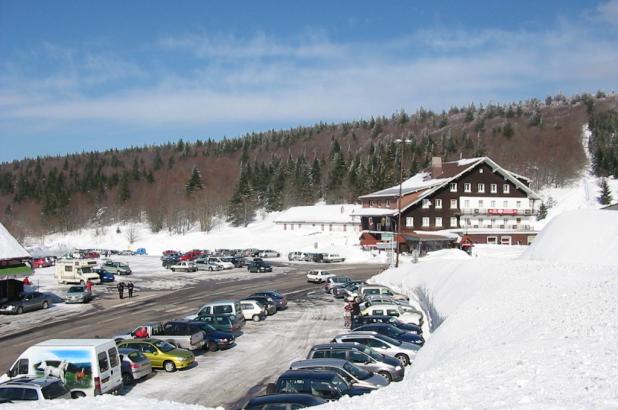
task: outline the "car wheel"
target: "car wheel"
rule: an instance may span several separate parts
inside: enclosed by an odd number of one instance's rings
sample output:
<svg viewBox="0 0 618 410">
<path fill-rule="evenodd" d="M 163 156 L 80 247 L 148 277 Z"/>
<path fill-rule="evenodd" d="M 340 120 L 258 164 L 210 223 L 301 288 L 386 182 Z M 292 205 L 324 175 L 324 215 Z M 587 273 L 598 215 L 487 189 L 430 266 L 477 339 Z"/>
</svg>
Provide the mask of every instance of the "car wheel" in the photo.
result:
<svg viewBox="0 0 618 410">
<path fill-rule="evenodd" d="M 259 315 L 253 315 L 252 320 L 255 322 L 259 322 L 260 320 L 260 319 Z"/>
<path fill-rule="evenodd" d="M 71 398 L 73 399 L 77 399 L 86 397 L 86 394 L 84 392 L 78 391 L 76 391 L 71 393 Z"/>
<path fill-rule="evenodd" d="M 173 272 L 177 271 L 173 268 L 171 268 L 171 271 Z"/>
<path fill-rule="evenodd" d="M 390 373 L 386 371 L 378 371 L 378 375 L 379 374 L 385 378 L 387 379 L 388 383 L 391 383 L 392 381 L 392 377 Z"/>
<path fill-rule="evenodd" d="M 401 362 L 403 366 L 406 366 L 410 364 L 410 360 L 408 356 L 406 354 L 400 353 L 398 354 L 396 354 L 395 357 L 396 358 Z"/>
<path fill-rule="evenodd" d="M 42 304 L 42 309 L 48 309 L 49 305 L 48 301 L 44 301 Z"/>
<path fill-rule="evenodd" d="M 165 361 L 164 364 L 164 370 L 167 372 L 175 372 L 176 370 L 176 365 L 171 361 Z"/>
<path fill-rule="evenodd" d="M 216 343 L 212 342 L 207 342 L 207 350 L 210 352 L 214 352 L 218 350 L 218 347 Z"/>
<path fill-rule="evenodd" d="M 24 311 L 23 306 L 19 306 L 16 310 L 16 314 L 22 314 Z"/>
<path fill-rule="evenodd" d="M 122 380 L 124 385 L 128 386 L 133 384 L 134 383 L 134 379 L 132 375 L 129 373 L 122 373 Z"/>
</svg>

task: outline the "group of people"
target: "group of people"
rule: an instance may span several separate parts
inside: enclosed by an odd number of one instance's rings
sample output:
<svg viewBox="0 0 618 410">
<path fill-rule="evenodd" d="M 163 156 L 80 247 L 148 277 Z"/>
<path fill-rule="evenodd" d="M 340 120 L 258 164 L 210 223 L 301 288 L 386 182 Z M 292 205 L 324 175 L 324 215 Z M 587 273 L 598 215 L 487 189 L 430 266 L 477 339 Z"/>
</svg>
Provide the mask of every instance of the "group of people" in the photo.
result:
<svg viewBox="0 0 618 410">
<path fill-rule="evenodd" d="M 362 301 L 360 297 L 355 297 L 353 300 L 347 301 L 344 307 L 344 325 L 347 329 L 352 327 L 352 323 L 355 318 L 360 315 L 361 311 L 361 303 Z"/>
<path fill-rule="evenodd" d="M 124 298 L 124 294 L 125 286 L 128 292 L 128 297 L 131 298 L 133 297 L 134 288 L 134 284 L 131 282 L 126 283 L 126 284 L 123 282 L 119 282 L 117 286 L 117 289 L 119 294 L 119 298 L 122 299 Z"/>
</svg>

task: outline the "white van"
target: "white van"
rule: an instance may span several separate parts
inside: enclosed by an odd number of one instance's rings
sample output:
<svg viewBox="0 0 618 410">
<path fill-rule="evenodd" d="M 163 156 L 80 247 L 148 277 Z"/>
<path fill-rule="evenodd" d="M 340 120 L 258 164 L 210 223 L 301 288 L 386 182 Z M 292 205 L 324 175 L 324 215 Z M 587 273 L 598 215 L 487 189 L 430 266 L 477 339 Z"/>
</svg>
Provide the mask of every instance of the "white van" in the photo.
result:
<svg viewBox="0 0 618 410">
<path fill-rule="evenodd" d="M 245 321 L 240 302 L 232 300 L 221 300 L 215 302 L 209 303 L 202 306 L 196 315 L 189 316 L 188 319 L 194 319 L 201 316 L 216 315 L 229 315 L 236 316 L 238 320 Z"/>
<path fill-rule="evenodd" d="M 122 386 L 121 363 L 115 341 L 111 339 L 52 339 L 37 344 L 30 347 L 21 354 L 6 374 L 1 377 L 2 381 L 24 376 L 37 377 L 55 376 L 61 379 L 74 398 L 118 392 Z"/>
<path fill-rule="evenodd" d="M 73 283 L 80 284 L 84 284 L 89 280 L 94 284 L 101 284 L 100 276 L 92 270 L 98 263 L 94 260 L 60 260 L 56 262 L 55 275 L 55 279 L 61 284 Z"/>
</svg>

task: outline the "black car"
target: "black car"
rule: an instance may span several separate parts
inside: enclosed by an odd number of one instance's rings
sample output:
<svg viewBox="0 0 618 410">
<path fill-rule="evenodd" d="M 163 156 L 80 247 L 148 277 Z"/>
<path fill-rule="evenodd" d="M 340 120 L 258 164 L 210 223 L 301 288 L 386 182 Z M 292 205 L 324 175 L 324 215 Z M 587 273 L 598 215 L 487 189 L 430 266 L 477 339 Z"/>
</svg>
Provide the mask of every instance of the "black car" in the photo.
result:
<svg viewBox="0 0 618 410">
<path fill-rule="evenodd" d="M 162 266 L 166 268 L 167 270 L 171 266 L 179 263 L 180 259 L 180 256 L 174 255 L 167 255 L 169 256 L 164 256 L 162 259 Z"/>
<path fill-rule="evenodd" d="M 278 310 L 282 310 L 287 308 L 287 298 L 283 295 L 277 291 L 273 290 L 269 290 L 267 291 L 257 292 L 251 295 L 249 298 L 250 299 L 256 296 L 269 297 L 273 300 Z"/>
<path fill-rule="evenodd" d="M 238 256 L 232 256 L 231 258 L 231 262 L 233 263 L 236 268 L 244 267 L 246 265 L 246 261 L 244 257 Z"/>
<path fill-rule="evenodd" d="M 224 350 L 232 347 L 235 343 L 235 336 L 230 332 L 218 330 L 206 322 L 196 320 L 189 323 L 203 331 L 204 337 L 204 349 L 211 351 Z"/>
<path fill-rule="evenodd" d="M 326 400 L 337 400 L 344 396 L 357 396 L 369 393 L 373 391 L 373 389 L 352 386 L 341 376 L 333 371 L 288 370 L 280 376 L 275 384 L 268 384 L 267 393 L 298 393 L 311 394 Z"/>
<path fill-rule="evenodd" d="M 382 335 L 392 338 L 401 342 L 406 342 L 415 344 L 421 346 L 423 346 L 425 342 L 424 338 L 414 333 L 402 330 L 390 324 L 382 323 L 374 323 L 360 326 L 354 329 L 354 331 L 369 331 L 376 332 Z"/>
<path fill-rule="evenodd" d="M 269 264 L 263 261 L 259 260 L 258 261 L 254 260 L 248 266 L 247 264 L 247 269 L 248 271 L 253 273 L 260 272 L 272 272 L 272 266 Z"/>
<path fill-rule="evenodd" d="M 277 310 L 277 306 L 273 299 L 271 297 L 267 296 L 260 296 L 252 295 L 242 300 L 254 300 L 264 306 L 268 315 L 273 315 Z"/>
<path fill-rule="evenodd" d="M 289 393 L 284 393 L 280 394 L 275 394 L 257 397 L 250 400 L 244 408 L 246 410 L 264 410 L 277 408 L 280 409 L 286 408 L 295 409 L 305 408 L 325 404 L 326 400 L 309 394 Z M 283 407 L 287 405 L 288 407 Z"/>
<path fill-rule="evenodd" d="M 400 320 L 393 316 L 383 315 L 368 315 L 366 316 L 355 316 L 352 320 L 352 329 L 356 329 L 358 327 L 366 324 L 379 323 L 385 323 L 390 324 L 402 330 L 414 333 L 418 335 L 422 335 L 423 333 L 422 327 L 412 323 L 406 323 Z"/>
</svg>

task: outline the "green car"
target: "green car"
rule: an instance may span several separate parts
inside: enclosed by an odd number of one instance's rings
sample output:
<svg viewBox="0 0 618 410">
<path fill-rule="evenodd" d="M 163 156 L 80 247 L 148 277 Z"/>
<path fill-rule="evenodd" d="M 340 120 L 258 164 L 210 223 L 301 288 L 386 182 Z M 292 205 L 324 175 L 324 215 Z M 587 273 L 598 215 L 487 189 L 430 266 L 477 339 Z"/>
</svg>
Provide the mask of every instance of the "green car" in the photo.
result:
<svg viewBox="0 0 618 410">
<path fill-rule="evenodd" d="M 118 348 L 128 348 L 135 349 L 142 352 L 150 361 L 153 368 L 163 369 L 168 372 L 173 372 L 179 369 L 187 368 L 193 364 L 195 360 L 194 355 L 188 350 L 177 348 L 167 342 L 157 339 L 134 339 L 132 340 L 124 340 L 117 343 Z"/>
<path fill-rule="evenodd" d="M 244 325 L 244 320 L 242 320 L 233 315 L 204 315 L 202 316 L 198 316 L 195 320 L 207 323 L 213 327 L 217 330 L 229 332 L 234 333 L 239 332 Z"/>
</svg>

